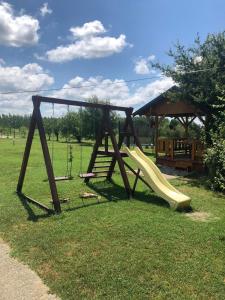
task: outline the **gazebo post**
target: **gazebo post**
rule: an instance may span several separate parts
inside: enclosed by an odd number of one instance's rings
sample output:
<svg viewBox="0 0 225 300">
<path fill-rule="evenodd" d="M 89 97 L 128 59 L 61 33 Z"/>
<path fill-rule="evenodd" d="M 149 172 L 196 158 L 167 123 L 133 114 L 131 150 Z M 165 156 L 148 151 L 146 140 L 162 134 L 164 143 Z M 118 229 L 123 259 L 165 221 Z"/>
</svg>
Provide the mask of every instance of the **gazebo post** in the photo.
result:
<svg viewBox="0 0 225 300">
<path fill-rule="evenodd" d="M 188 122 L 188 118 L 186 115 L 185 122 L 186 120 L 185 125 L 185 136 L 187 140 L 188 138 L 188 124 L 189 126 Z"/>
<path fill-rule="evenodd" d="M 158 157 L 158 125 L 159 127 L 158 115 L 156 115 L 155 118 L 155 154 L 157 160 Z"/>
</svg>

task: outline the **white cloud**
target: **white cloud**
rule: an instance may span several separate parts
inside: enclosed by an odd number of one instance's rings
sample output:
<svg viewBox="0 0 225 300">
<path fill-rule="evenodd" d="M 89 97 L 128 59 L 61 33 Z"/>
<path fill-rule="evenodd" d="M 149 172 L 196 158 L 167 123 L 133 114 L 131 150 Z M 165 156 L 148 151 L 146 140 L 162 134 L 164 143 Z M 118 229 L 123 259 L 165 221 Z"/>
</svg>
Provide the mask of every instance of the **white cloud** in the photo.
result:
<svg viewBox="0 0 225 300">
<path fill-rule="evenodd" d="M 133 95 L 129 95 L 131 96 L 125 102 L 127 106 L 134 106 L 141 105 L 149 101 L 164 92 L 175 84 L 172 78 L 164 77 L 162 77 L 144 86 L 140 87 L 135 91 Z"/>
<path fill-rule="evenodd" d="M 150 72 L 150 71 L 147 60 L 145 59 L 140 59 L 136 62 L 135 67 L 134 69 L 136 74 L 149 74 Z"/>
<path fill-rule="evenodd" d="M 148 58 L 148 61 L 152 61 L 155 60 L 156 56 L 155 55 L 152 55 L 148 56 L 147 60 Z"/>
<path fill-rule="evenodd" d="M 196 58 L 195 56 L 193 60 L 194 64 L 200 64 L 202 62 L 203 58 L 202 56 L 196 56 Z"/>
<path fill-rule="evenodd" d="M 106 79 L 102 77 L 91 77 L 86 79 L 78 76 L 76 76 L 63 86 L 63 89 L 53 92 L 49 92 L 48 95 L 54 97 L 84 101 L 91 97 L 96 96 L 102 100 L 108 100 L 115 105 L 136 107 L 144 104 L 157 96 L 171 87 L 174 83 L 171 78 L 163 77 L 140 87 L 130 86 L 122 79 Z M 28 90 L 36 90 L 45 89 L 51 86 L 54 82 L 54 78 L 47 74 L 39 64 L 31 63 L 22 67 L 14 66 L 15 67 L 0 66 L 0 92 Z M 30 93 L 14 94 L 0 95 L 0 113 L 13 113 L 26 114 L 31 112 L 32 108 L 31 96 L 37 93 L 34 92 Z M 43 104 L 43 114 L 48 115 L 52 113 L 51 107 Z M 56 115 L 59 115 L 67 111 L 61 106 L 57 107 L 56 105 L 55 110 Z"/>
<path fill-rule="evenodd" d="M 155 55 L 151 55 L 146 58 L 139 58 L 139 59 L 135 61 L 135 65 L 134 70 L 136 74 L 140 74 L 142 75 L 146 74 L 155 73 L 155 70 L 151 70 L 150 65 L 150 63 L 149 62 L 154 60 L 155 59 Z"/>
<path fill-rule="evenodd" d="M 116 53 L 120 53 L 128 44 L 126 41 L 126 36 L 122 34 L 117 38 L 108 36 L 101 37 L 97 35 L 107 32 L 100 21 L 96 20 L 95 21 L 86 23 L 81 27 L 74 27 L 70 28 L 70 32 L 71 31 L 75 40 L 74 42 L 65 46 L 61 45 L 54 49 L 52 49 L 46 52 L 46 59 L 52 62 L 58 63 L 72 60 L 81 58 L 86 59 L 106 57 Z"/>
<path fill-rule="evenodd" d="M 0 65 L 0 89 L 1 93 L 11 91 L 15 92 L 23 90 L 37 90 L 49 87 L 51 85 L 54 83 L 54 78 L 44 72 L 43 68 L 39 65 L 35 63 L 31 63 L 21 67 L 17 66 L 9 67 L 4 67 Z M 30 113 L 32 108 L 31 97 L 32 93 L 26 93 L 22 94 L 6 94 L 0 96 L 0 113 L 18 113 L 23 114 Z"/>
<path fill-rule="evenodd" d="M 43 16 L 43 17 L 48 14 L 52 14 L 52 8 L 51 10 L 48 6 L 48 3 L 46 2 L 44 3 L 43 3 L 42 7 L 40 9 L 41 16 Z"/>
<path fill-rule="evenodd" d="M 143 86 L 138 88 L 132 92 L 127 83 L 123 80 L 116 79 L 114 80 L 108 79 L 104 79 L 101 77 L 90 77 L 89 79 L 85 79 L 77 76 L 64 85 L 62 90 L 53 93 L 52 96 L 61 98 L 70 99 L 80 99 L 84 100 L 89 98 L 93 96 L 97 96 L 100 100 L 110 100 L 111 104 L 123 106 L 135 106 L 143 104 L 149 101 L 165 91 L 175 84 L 171 78 L 163 77 L 156 80 Z"/>
<path fill-rule="evenodd" d="M 37 43 L 39 38 L 38 34 L 39 24 L 38 20 L 29 15 L 24 14 L 16 16 L 14 11 L 12 5 L 6 2 L 1 2 L 0 5 L 0 44 L 8 46 L 18 47 L 23 46 L 29 46 Z"/>
<path fill-rule="evenodd" d="M 71 27 L 70 30 L 75 38 L 83 38 L 91 36 L 93 36 L 105 33 L 106 31 L 106 30 L 101 22 L 97 20 L 90 22 L 84 24 L 83 26 L 79 27 Z"/>
<path fill-rule="evenodd" d="M 107 99 L 114 103 L 118 100 L 120 101 L 129 97 L 129 89 L 127 85 L 124 80 L 115 79 L 115 80 L 108 79 L 104 79 L 101 77 L 91 77 L 87 79 L 77 76 L 75 78 L 71 79 L 68 83 L 64 85 L 62 90 L 58 91 L 53 94 L 55 96 L 64 98 L 69 99 L 87 99 L 93 96 L 97 96 L 100 99 L 106 100 Z M 72 87 L 74 89 L 69 89 Z"/>
</svg>

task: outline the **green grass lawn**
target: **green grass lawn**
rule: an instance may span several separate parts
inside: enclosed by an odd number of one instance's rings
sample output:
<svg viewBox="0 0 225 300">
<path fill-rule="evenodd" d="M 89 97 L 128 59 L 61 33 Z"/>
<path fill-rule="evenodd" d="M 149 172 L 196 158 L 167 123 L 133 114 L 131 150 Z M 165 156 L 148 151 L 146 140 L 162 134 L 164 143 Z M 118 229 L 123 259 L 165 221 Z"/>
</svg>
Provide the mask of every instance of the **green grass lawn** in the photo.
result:
<svg viewBox="0 0 225 300">
<path fill-rule="evenodd" d="M 57 183 L 60 198 L 71 198 L 68 203 L 62 205 L 63 211 L 61 215 L 48 216 L 41 210 L 20 200 L 15 192 L 25 141 L 19 138 L 13 146 L 12 140 L 0 140 L 0 236 L 10 244 L 15 256 L 35 270 L 54 293 L 67 300 L 72 299 L 225 299 L 225 196 L 208 190 L 204 186 L 204 179 L 181 178 L 172 182 L 178 189 L 191 197 L 193 210 L 210 214 L 206 221 L 194 221 L 182 213 L 171 210 L 166 203 L 140 182 L 134 199 L 128 201 L 118 171 L 114 174 L 114 184 L 95 180 L 87 187 L 77 175 L 80 171 L 80 145 L 74 144 L 74 180 Z M 46 177 L 39 141 L 35 138 L 24 186 L 24 192 L 50 206 L 49 184 L 43 181 Z M 55 176 L 63 176 L 66 168 L 66 143 L 57 143 L 54 164 Z M 83 149 L 83 171 L 85 172 L 93 146 L 87 144 Z M 90 199 L 82 201 L 79 196 L 81 192 L 92 191 L 101 195 L 101 200 Z M 129 175 L 130 181 L 134 180 L 133 176 Z"/>
</svg>

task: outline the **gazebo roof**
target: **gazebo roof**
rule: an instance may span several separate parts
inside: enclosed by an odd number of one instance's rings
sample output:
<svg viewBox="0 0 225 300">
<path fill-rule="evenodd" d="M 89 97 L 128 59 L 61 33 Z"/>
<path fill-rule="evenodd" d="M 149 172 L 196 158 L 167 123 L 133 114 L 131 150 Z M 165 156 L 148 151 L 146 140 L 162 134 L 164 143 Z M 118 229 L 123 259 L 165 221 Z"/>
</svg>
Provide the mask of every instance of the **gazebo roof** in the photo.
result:
<svg viewBox="0 0 225 300">
<path fill-rule="evenodd" d="M 168 93 L 171 92 L 175 92 L 179 89 L 177 86 L 173 86 L 165 92 L 161 94 L 147 103 L 139 109 L 134 112 L 133 115 L 135 116 L 139 115 L 140 116 L 144 115 L 159 116 L 175 117 L 184 116 L 190 117 L 195 116 L 205 116 L 205 113 L 202 111 L 196 106 L 185 101 L 178 101 L 174 102 L 169 99 Z"/>
</svg>

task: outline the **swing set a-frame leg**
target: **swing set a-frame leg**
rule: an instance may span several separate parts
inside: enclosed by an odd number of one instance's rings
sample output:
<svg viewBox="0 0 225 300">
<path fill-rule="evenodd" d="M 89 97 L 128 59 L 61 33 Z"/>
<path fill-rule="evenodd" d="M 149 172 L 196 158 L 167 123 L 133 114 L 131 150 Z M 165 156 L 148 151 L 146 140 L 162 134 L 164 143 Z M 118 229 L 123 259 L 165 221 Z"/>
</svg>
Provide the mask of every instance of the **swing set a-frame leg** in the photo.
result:
<svg viewBox="0 0 225 300">
<path fill-rule="evenodd" d="M 40 110 L 40 103 L 36 102 L 33 102 L 34 106 L 33 114 L 32 114 L 29 131 L 26 144 L 23 160 L 17 187 L 17 193 L 22 195 L 22 190 L 25 176 L 31 148 L 34 135 L 35 128 L 37 124 L 37 126 L 39 133 L 45 164 L 48 177 L 49 184 L 52 198 L 54 209 L 56 213 L 61 213 L 61 208 L 56 185 L 54 175 L 53 169 L 50 156 L 47 142 L 45 132 L 41 115 Z M 49 209 L 44 205 L 37 201 L 31 198 L 24 195 L 27 199 L 45 210 L 52 211 Z"/>
</svg>

